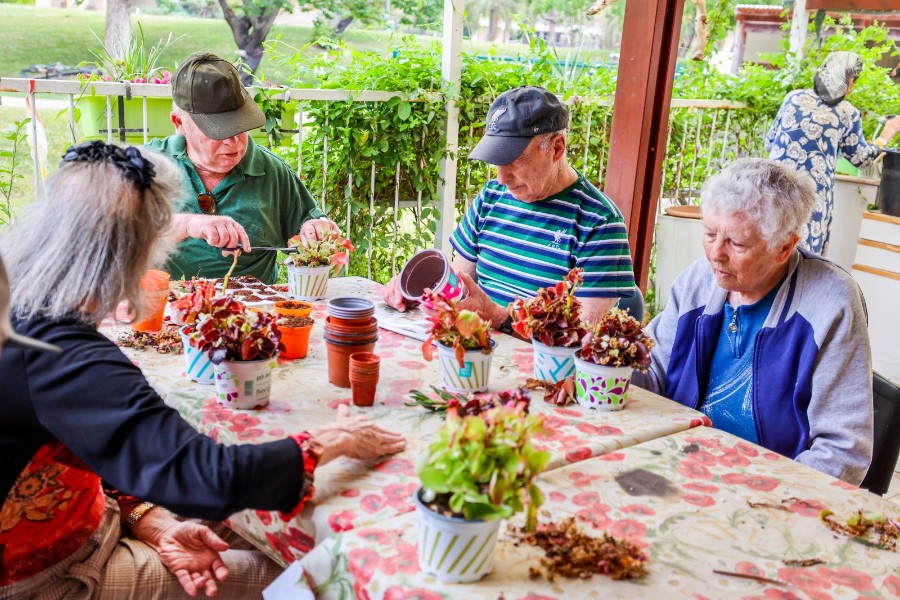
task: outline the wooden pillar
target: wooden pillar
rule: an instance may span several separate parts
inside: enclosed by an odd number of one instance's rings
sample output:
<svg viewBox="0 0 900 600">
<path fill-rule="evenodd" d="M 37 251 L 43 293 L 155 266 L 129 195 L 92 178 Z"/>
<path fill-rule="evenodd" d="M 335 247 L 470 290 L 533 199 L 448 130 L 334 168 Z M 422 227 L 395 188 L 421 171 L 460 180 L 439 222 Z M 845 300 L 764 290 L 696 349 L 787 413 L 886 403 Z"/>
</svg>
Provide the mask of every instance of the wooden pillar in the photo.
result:
<svg viewBox="0 0 900 600">
<path fill-rule="evenodd" d="M 636 281 L 642 290 L 646 290 L 660 183 L 662 160 L 665 154 L 666 136 L 679 37 L 685 0 L 627 0 L 612 125 L 605 191 L 619 206 L 626 219 L 634 264 Z"/>
</svg>

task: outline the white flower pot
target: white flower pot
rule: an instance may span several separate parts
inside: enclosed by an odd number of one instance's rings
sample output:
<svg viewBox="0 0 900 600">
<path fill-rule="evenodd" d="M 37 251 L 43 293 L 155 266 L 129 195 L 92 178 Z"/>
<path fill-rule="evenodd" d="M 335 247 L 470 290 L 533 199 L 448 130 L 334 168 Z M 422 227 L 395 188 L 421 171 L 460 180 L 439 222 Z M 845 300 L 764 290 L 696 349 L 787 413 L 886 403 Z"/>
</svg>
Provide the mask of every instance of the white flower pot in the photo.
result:
<svg viewBox="0 0 900 600">
<path fill-rule="evenodd" d="M 198 383 L 209 385 L 214 383 L 215 379 L 215 374 L 214 367 L 207 354 L 203 352 L 191 345 L 191 340 L 185 332 L 188 326 L 183 326 L 180 330 L 183 345 L 186 375 L 190 379 Z"/>
<path fill-rule="evenodd" d="M 265 406 L 269 403 L 272 370 L 277 364 L 277 359 L 273 358 L 249 361 L 234 361 L 226 360 L 215 366 L 215 382 L 216 396 L 218 403 L 231 408 L 246 409 Z"/>
<path fill-rule="evenodd" d="M 327 265 L 318 267 L 302 267 L 287 265 L 288 283 L 288 293 L 290 298 L 307 301 L 313 301 L 325 298 L 329 279 L 332 267 Z"/>
<path fill-rule="evenodd" d="M 463 367 L 460 367 L 453 348 L 437 343 L 440 379 L 441 386 L 448 391 L 465 393 L 485 391 L 488 387 L 492 354 L 496 344 L 496 340 L 491 340 L 491 353 L 485 354 L 479 350 L 467 351 L 464 356 Z"/>
<path fill-rule="evenodd" d="M 564 380 L 575 372 L 574 354 L 578 350 L 578 346 L 572 347 L 548 346 L 532 338 L 532 343 L 534 354 L 534 378 L 554 383 Z"/>
<path fill-rule="evenodd" d="M 625 407 L 627 394 L 633 371 L 632 367 L 607 367 L 582 360 L 576 355 L 574 359 L 576 368 L 575 386 L 576 400 L 579 404 L 587 408 L 611 411 L 621 410 Z"/>
<path fill-rule="evenodd" d="M 436 577 L 439 581 L 455 583 L 465 583 L 478 581 L 492 570 L 494 550 L 499 532 L 501 520 L 469 520 L 441 515 L 426 507 L 420 499 L 421 487 L 414 495 L 417 511 L 420 517 L 419 547 L 419 562 L 421 570 Z"/>
</svg>

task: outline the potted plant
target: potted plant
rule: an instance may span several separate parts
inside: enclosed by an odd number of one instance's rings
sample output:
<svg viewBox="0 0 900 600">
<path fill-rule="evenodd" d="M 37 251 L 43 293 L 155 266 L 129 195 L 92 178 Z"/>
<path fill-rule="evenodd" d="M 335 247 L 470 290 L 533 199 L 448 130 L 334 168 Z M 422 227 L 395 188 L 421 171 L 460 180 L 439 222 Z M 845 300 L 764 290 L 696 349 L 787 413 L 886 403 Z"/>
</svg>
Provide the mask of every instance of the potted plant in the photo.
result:
<svg viewBox="0 0 900 600">
<path fill-rule="evenodd" d="M 196 382 L 203 384 L 213 384 L 215 380 L 215 374 L 213 365 L 206 353 L 198 348 L 192 336 L 195 330 L 195 325 L 201 314 L 209 314 L 214 310 L 212 302 L 219 294 L 213 283 L 203 279 L 194 279 L 185 283 L 182 296 L 169 303 L 174 323 L 179 325 L 184 350 L 185 370 L 187 377 Z"/>
<path fill-rule="evenodd" d="M 200 314 L 190 336 L 199 350 L 207 354 L 215 369 L 216 396 L 219 403 L 234 408 L 252 408 L 265 405 L 269 401 L 271 371 L 277 363 L 276 357 L 281 346 L 280 335 L 274 316 L 270 313 L 253 310 L 227 296 L 221 296 L 211 299 L 211 312 Z"/>
<path fill-rule="evenodd" d="M 441 386 L 448 390 L 456 392 L 475 392 L 487 390 L 489 380 L 491 360 L 496 341 L 491 339 L 491 327 L 489 322 L 484 320 L 476 312 L 465 310 L 458 310 L 456 300 L 449 300 L 442 294 L 426 289 L 422 297 L 422 302 L 433 307 L 433 314 L 426 318 L 432 323 L 429 336 L 422 345 L 422 356 L 430 362 L 433 358 L 433 350 L 435 342 L 438 350 L 439 367 Z"/>
<path fill-rule="evenodd" d="M 415 470 L 422 484 L 413 497 L 421 520 L 419 539 L 419 562 L 422 570 L 448 582 L 475 582 L 491 570 L 494 548 L 501 520 L 526 510 L 525 530 L 534 531 L 537 521 L 537 512 L 544 498 L 533 479 L 545 469 L 550 457 L 549 452 L 536 450 L 531 443 L 532 436 L 542 431 L 543 416 L 527 414 L 528 396 L 524 391 L 516 405 L 502 404 L 476 414 L 460 415 L 457 407 L 448 407 L 446 422 L 435 440 L 418 460 Z"/>
<path fill-rule="evenodd" d="M 554 383 L 565 379 L 575 372 L 574 354 L 587 330 L 581 320 L 581 302 L 573 295 L 583 282 L 583 270 L 576 267 L 571 270 L 564 279 L 552 287 L 540 288 L 534 298 L 516 299 L 509 309 L 513 320 L 513 329 L 521 336 L 532 339 L 534 353 L 534 378 Z"/>
<path fill-rule="evenodd" d="M 284 350 L 281 354 L 282 358 L 289 359 L 301 359 L 307 357 L 309 339 L 314 320 L 308 316 L 301 316 L 281 315 L 277 317 L 277 324 Z"/>
<path fill-rule="evenodd" d="M 288 246 L 295 249 L 285 258 L 284 263 L 287 267 L 289 297 L 299 300 L 312 301 L 324 298 L 327 290 L 328 279 L 333 275 L 337 275 L 349 261 L 349 252 L 354 250 L 352 243 L 337 232 L 330 231 L 320 240 L 306 242 L 296 235 L 288 240 Z"/>
<path fill-rule="evenodd" d="M 655 343 L 643 330 L 640 323 L 625 311 L 613 307 L 596 326 L 591 327 L 581 341 L 581 348 L 575 353 L 576 373 L 576 401 L 584 407 L 608 410 L 619 410 L 624 408 L 633 370 L 646 371 L 650 365 L 650 353 Z"/>
<path fill-rule="evenodd" d="M 85 89 L 91 86 L 91 94 L 82 94 L 76 101 L 79 112 L 78 120 L 81 124 L 85 138 L 107 140 L 108 122 L 112 123 L 113 128 L 119 127 L 118 109 L 124 113 L 125 140 L 130 143 L 144 143 L 144 100 L 146 99 L 146 118 L 147 138 L 164 137 L 176 132 L 170 118 L 172 102 L 170 93 L 157 97 L 118 98 L 119 105 L 111 98 L 111 122 L 107 117 L 107 95 L 97 95 L 90 83 L 97 82 L 127 82 L 132 83 L 169 85 L 174 65 L 170 69 L 159 64 L 162 53 L 183 36 L 173 39 L 171 33 L 147 50 L 143 31 L 139 24 L 138 34 L 131 39 L 123 50 L 121 59 L 114 56 L 103 44 L 99 37 L 94 34 L 96 39 L 101 43 L 101 49 L 90 51 L 95 60 L 84 62 L 79 65 L 93 68 L 95 72 L 80 77 Z"/>
</svg>

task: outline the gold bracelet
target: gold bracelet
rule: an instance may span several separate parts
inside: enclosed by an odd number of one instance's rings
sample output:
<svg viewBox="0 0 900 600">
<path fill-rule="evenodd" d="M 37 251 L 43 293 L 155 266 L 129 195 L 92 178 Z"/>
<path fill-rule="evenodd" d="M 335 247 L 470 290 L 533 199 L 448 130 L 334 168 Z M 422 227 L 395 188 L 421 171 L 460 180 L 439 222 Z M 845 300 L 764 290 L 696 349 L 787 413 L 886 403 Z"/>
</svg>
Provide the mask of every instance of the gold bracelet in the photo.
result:
<svg viewBox="0 0 900 600">
<path fill-rule="evenodd" d="M 884 138 L 880 137 L 876 138 L 875 143 L 879 148 L 883 148 L 886 146 L 887 142 Z"/>
<path fill-rule="evenodd" d="M 133 529 L 139 520 L 144 517 L 147 512 L 156 507 L 156 505 L 150 502 L 142 502 L 130 512 L 125 520 L 125 524 L 128 529 Z"/>
</svg>

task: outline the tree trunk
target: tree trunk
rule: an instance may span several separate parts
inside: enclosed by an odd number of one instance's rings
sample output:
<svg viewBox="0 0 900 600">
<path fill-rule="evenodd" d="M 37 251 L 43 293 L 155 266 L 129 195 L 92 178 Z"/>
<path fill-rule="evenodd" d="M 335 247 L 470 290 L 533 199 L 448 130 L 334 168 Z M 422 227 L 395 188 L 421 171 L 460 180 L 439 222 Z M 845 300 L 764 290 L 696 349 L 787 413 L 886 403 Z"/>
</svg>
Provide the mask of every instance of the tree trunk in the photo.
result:
<svg viewBox="0 0 900 600">
<path fill-rule="evenodd" d="M 131 37 L 130 14 L 130 10 L 131 0 L 108 0 L 106 8 L 106 27 L 104 39 L 104 44 L 106 49 L 109 54 L 117 59 L 122 58 L 124 49 L 127 45 Z"/>
<path fill-rule="evenodd" d="M 232 30 L 233 36 L 242 56 L 246 69 L 241 72 L 241 79 L 245 86 L 253 83 L 253 75 L 258 67 L 263 56 L 263 44 L 282 6 L 276 5 L 265 8 L 257 7 L 249 16 L 246 12 L 240 16 L 236 15 L 229 5 L 226 0 L 217 0 L 223 11 L 223 15 Z M 254 2 L 248 0 L 244 0 L 245 6 Z"/>
<path fill-rule="evenodd" d="M 499 10 L 496 6 L 491 6 L 489 13 L 489 18 L 487 31 L 485 37 L 486 41 L 492 42 L 495 41 L 497 30 Z"/>
</svg>

